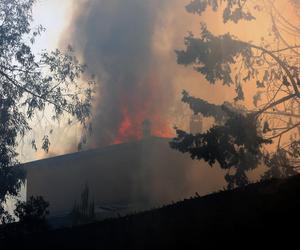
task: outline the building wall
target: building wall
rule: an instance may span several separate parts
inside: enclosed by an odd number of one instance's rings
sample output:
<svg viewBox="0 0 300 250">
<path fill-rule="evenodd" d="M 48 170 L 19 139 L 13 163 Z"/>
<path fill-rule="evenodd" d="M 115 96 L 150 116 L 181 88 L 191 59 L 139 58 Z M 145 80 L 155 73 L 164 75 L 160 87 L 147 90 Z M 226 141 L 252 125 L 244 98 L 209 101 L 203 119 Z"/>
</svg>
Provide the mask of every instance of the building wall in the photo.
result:
<svg viewBox="0 0 300 250">
<path fill-rule="evenodd" d="M 105 147 L 100 149 L 87 151 L 66 155 L 29 163 L 23 165 L 27 172 L 27 197 L 41 195 L 50 203 L 50 213 L 54 215 L 71 210 L 75 202 L 80 200 L 80 195 L 86 183 L 90 189 L 91 197 L 97 205 L 110 205 L 131 206 L 133 210 L 144 209 L 160 205 L 188 197 L 196 193 L 204 194 L 221 189 L 225 185 L 222 171 L 217 168 L 211 168 L 205 163 L 191 160 L 188 155 L 184 155 L 171 149 L 166 139 L 150 138 L 142 141 Z"/>
</svg>

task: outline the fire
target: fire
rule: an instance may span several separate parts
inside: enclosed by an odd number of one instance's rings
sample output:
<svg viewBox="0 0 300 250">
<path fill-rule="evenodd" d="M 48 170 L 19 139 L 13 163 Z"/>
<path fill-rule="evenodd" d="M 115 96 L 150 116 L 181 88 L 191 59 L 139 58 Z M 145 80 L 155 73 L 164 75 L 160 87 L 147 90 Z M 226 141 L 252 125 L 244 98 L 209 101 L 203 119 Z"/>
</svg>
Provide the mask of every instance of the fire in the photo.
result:
<svg viewBox="0 0 300 250">
<path fill-rule="evenodd" d="M 138 140 L 142 139 L 143 135 L 142 131 L 142 127 L 143 121 L 144 121 L 149 118 L 145 116 L 130 116 L 126 108 L 124 108 L 123 113 L 123 118 L 121 123 L 120 124 L 117 135 L 113 143 L 114 144 L 119 144 L 127 141 Z M 152 118 L 150 115 L 151 127 L 151 135 L 153 136 L 165 138 L 170 138 L 174 136 L 174 132 L 168 125 L 163 123 L 159 117 L 152 116 Z"/>
<path fill-rule="evenodd" d="M 151 126 L 150 130 L 152 136 L 160 137 L 165 138 L 169 138 L 174 137 L 175 134 L 172 128 L 168 125 L 168 121 L 164 117 L 160 115 L 161 110 L 157 109 L 152 109 L 153 95 L 148 95 L 148 100 L 143 100 L 140 98 L 126 98 L 126 94 L 122 97 L 126 100 L 121 108 L 122 118 L 118 128 L 117 134 L 112 144 L 118 144 L 129 141 L 135 140 L 139 140 L 143 138 L 143 125 L 142 125 L 145 120 L 149 120 L 151 122 Z M 153 89 L 156 87 L 152 85 Z"/>
<path fill-rule="evenodd" d="M 127 109 L 126 107 L 122 109 L 122 120 L 119 126 L 117 136 L 114 141 L 113 144 L 118 144 L 129 140 L 136 139 L 140 139 L 142 136 L 141 131 L 140 131 L 137 129 L 135 120 L 131 117 L 128 111 L 128 107 Z"/>
</svg>

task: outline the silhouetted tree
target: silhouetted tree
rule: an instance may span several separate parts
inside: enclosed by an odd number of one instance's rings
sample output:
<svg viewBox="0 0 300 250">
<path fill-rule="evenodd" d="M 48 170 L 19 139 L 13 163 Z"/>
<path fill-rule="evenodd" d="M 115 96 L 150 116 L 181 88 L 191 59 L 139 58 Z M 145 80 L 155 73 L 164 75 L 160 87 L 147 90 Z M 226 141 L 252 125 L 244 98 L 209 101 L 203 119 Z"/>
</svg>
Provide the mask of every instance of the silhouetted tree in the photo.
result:
<svg viewBox="0 0 300 250">
<path fill-rule="evenodd" d="M 44 111 L 54 120 L 58 121 L 63 114 L 67 114 L 71 117 L 75 117 L 79 121 L 85 126 L 90 113 L 91 102 L 93 90 L 93 81 L 83 84 L 78 81 L 85 70 L 85 66 L 79 63 L 74 54 L 73 49 L 69 46 L 67 52 L 62 52 L 58 50 L 51 52 L 44 51 L 38 56 L 33 53 L 31 48 L 35 41 L 36 37 L 40 35 L 43 30 L 43 27 L 32 28 L 32 8 L 35 0 L 1 0 L 0 3 L 0 204 L 6 201 L 8 195 L 16 196 L 24 179 L 25 175 L 18 167 L 17 155 L 16 148 L 18 144 L 17 137 L 23 137 L 31 128 L 28 121 L 35 119 L 35 113 Z M 43 139 L 41 147 L 43 150 L 48 151 L 50 143 L 47 133 Z M 33 137 L 32 146 L 37 151 L 37 143 Z M 0 209 L 0 217 L 5 214 Z"/>
<path fill-rule="evenodd" d="M 85 185 L 85 187 L 81 194 L 81 201 L 78 205 L 75 201 L 75 203 L 71 214 L 73 222 L 74 225 L 81 224 L 89 223 L 95 220 L 95 206 L 94 201 L 90 201 L 90 193 L 88 185 Z"/>
<path fill-rule="evenodd" d="M 18 201 L 16 205 L 16 207 L 14 211 L 15 216 L 19 219 L 18 225 L 24 232 L 29 233 L 37 232 L 45 230 L 48 228 L 48 223 L 47 225 L 46 217 L 49 213 L 48 209 L 49 205 L 49 203 L 44 200 L 43 197 L 37 196 L 39 197 L 30 197 L 28 201 L 24 202 Z"/>
<path fill-rule="evenodd" d="M 247 173 L 261 164 L 266 165 L 268 169 L 264 176 L 269 178 L 290 176 L 296 173 L 300 162 L 299 132 L 300 128 L 300 94 L 299 90 L 300 82 L 300 55 L 297 50 L 300 46 L 296 44 L 291 45 L 289 41 L 294 41 L 300 34 L 300 29 L 283 14 L 276 5 L 280 1 L 216 0 L 193 0 L 186 8 L 188 12 L 200 15 L 207 12 L 222 14 L 224 24 L 231 22 L 241 27 L 246 22 L 257 22 L 257 16 L 268 16 L 270 23 L 269 33 L 257 43 L 250 41 L 244 41 L 228 32 L 224 34 L 218 35 L 211 32 L 205 22 L 201 23 L 201 32 L 199 38 L 191 33 L 185 38 L 185 49 L 176 51 L 178 63 L 187 66 L 193 66 L 196 71 L 203 75 L 209 84 L 222 84 L 234 88 L 237 96 L 229 103 L 218 105 L 192 96 L 184 90 L 182 101 L 190 106 L 195 114 L 201 113 L 205 117 L 212 117 L 216 120 L 214 126 L 202 134 L 193 135 L 177 128 L 177 136 L 171 143 L 171 147 L 185 153 L 189 153 L 193 159 L 203 159 L 211 165 L 218 163 L 222 169 L 229 170 L 225 178 L 228 183 L 228 188 L 247 185 L 249 181 Z M 251 94 L 244 93 L 245 84 L 251 84 L 256 89 L 256 93 L 252 96 L 253 102 L 252 108 L 243 101 Z M 297 14 L 300 8 L 298 1 L 286 1 L 286 5 Z M 257 23 L 258 27 L 267 23 Z"/>
</svg>

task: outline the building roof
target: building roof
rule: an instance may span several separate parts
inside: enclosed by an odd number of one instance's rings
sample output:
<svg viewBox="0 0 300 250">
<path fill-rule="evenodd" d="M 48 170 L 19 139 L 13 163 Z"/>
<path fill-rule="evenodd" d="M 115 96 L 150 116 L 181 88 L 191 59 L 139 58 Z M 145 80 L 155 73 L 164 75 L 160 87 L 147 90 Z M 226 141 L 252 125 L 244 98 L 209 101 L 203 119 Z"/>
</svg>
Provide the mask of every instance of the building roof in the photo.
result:
<svg viewBox="0 0 300 250">
<path fill-rule="evenodd" d="M 97 206 L 118 205 L 133 206 L 137 209 L 163 204 L 190 196 L 197 192 L 202 194 L 214 191 L 223 187 L 224 183 L 223 172 L 218 168 L 210 168 L 206 163 L 192 160 L 187 154 L 183 154 L 170 148 L 169 143 L 170 139 L 151 137 L 139 141 L 109 146 L 55 157 L 23 164 L 27 172 L 27 197 L 40 195 L 50 202 L 50 211 L 57 213 L 61 211 L 70 211 L 75 201 L 80 200 L 80 195 L 85 185 L 89 186 L 93 198 Z"/>
</svg>

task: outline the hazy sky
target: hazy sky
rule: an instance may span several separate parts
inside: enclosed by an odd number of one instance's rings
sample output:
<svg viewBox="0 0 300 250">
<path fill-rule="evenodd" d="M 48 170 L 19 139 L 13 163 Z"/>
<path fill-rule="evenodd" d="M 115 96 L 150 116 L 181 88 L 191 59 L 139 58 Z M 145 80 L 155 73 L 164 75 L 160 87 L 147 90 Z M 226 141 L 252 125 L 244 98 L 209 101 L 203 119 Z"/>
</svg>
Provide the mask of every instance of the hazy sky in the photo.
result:
<svg viewBox="0 0 300 250">
<path fill-rule="evenodd" d="M 34 29 L 37 25 L 42 25 L 46 30 L 36 40 L 36 42 L 33 46 L 33 51 L 38 55 L 41 50 L 46 50 L 50 51 L 55 49 L 59 47 L 61 37 L 66 29 L 70 23 L 70 19 L 72 12 L 72 5 L 74 2 L 74 0 L 38 0 L 34 6 L 33 11 L 33 15 L 34 21 L 32 25 Z M 45 130 L 49 130 L 40 126 L 36 126 L 36 121 L 33 121 L 32 124 L 33 129 L 31 133 L 24 139 L 20 140 L 18 150 L 19 154 L 19 159 L 21 162 L 25 162 L 34 160 L 45 157 L 44 153 L 40 151 L 36 153 L 31 149 L 30 144 L 32 137 L 36 138 L 37 142 L 40 141 Z"/>
<path fill-rule="evenodd" d="M 74 0 L 38 0 L 35 6 L 33 11 L 34 21 L 34 25 L 38 25 L 40 24 L 46 28 L 45 32 L 37 41 L 35 46 L 37 50 L 46 49 L 54 49 L 58 46 L 60 37 L 62 33 L 70 22 L 71 5 Z"/>
</svg>

